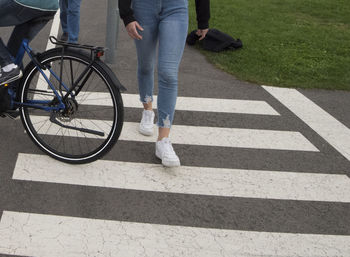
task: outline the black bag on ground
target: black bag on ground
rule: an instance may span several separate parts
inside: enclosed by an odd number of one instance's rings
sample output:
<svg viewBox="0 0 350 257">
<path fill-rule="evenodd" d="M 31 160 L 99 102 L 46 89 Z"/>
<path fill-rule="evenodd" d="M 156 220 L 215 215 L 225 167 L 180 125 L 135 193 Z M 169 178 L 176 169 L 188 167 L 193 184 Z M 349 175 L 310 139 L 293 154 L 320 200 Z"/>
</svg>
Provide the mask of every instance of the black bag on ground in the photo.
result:
<svg viewBox="0 0 350 257">
<path fill-rule="evenodd" d="M 209 29 L 209 30 L 206 36 L 202 41 L 202 47 L 206 50 L 210 51 L 219 52 L 225 50 L 232 50 L 237 49 L 243 47 L 242 41 L 239 39 L 236 40 L 229 35 L 222 32 L 216 29 Z M 193 45 L 199 40 L 199 36 L 196 35 L 196 30 L 193 30 L 187 37 L 187 41 L 186 39 L 187 44 L 192 45 Z"/>
</svg>

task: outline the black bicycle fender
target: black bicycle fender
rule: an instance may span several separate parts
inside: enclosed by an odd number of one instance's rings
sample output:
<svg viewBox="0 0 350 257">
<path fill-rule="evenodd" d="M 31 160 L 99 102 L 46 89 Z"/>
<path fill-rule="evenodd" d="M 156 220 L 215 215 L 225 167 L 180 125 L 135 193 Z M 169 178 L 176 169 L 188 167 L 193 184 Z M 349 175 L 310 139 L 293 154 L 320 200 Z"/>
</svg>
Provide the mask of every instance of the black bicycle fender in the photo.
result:
<svg viewBox="0 0 350 257">
<path fill-rule="evenodd" d="M 113 74 L 110 74 L 112 81 L 113 79 L 113 84 L 115 84 L 118 88 L 121 91 L 119 92 L 124 92 L 128 90 L 123 86 L 119 80 L 113 72 L 113 71 L 110 72 Z"/>
<path fill-rule="evenodd" d="M 115 85 L 116 85 L 120 92 L 124 92 L 128 90 L 121 84 L 121 83 L 115 74 L 108 65 L 107 66 L 104 62 L 100 62 L 100 66 L 101 65 L 105 66 L 103 67 L 104 69 L 108 74 L 112 81 L 111 82 Z"/>
</svg>

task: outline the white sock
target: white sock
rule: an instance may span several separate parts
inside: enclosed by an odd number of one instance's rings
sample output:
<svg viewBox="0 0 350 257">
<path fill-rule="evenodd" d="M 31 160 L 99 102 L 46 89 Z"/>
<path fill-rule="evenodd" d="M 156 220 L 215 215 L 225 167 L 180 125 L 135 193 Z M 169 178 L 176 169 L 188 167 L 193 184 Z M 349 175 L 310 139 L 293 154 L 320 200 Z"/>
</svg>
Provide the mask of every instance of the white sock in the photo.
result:
<svg viewBox="0 0 350 257">
<path fill-rule="evenodd" d="M 10 64 L 9 64 L 6 66 L 2 68 L 4 72 L 8 72 L 12 70 L 13 69 L 17 68 L 17 65 L 13 63 L 12 63 Z"/>
</svg>

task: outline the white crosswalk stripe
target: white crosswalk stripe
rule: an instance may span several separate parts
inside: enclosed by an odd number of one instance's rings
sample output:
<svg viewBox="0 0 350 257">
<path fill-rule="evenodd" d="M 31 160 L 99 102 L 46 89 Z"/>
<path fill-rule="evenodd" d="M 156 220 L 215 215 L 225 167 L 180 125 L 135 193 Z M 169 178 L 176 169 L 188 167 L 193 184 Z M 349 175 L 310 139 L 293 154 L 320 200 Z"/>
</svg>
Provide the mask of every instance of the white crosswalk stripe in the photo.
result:
<svg viewBox="0 0 350 257">
<path fill-rule="evenodd" d="M 173 144 L 199 145 L 208 146 L 231 147 L 266 149 L 290 150 L 297 151 L 311 151 L 318 152 L 318 149 L 314 146 L 299 132 L 248 129 L 210 127 L 173 125 L 171 139 Z M 85 133 L 78 133 L 74 130 L 70 129 L 61 130 L 61 127 L 48 121 L 50 117 L 44 116 L 31 116 L 32 121 L 35 126 L 40 127 L 39 133 L 47 135 L 57 135 L 59 132 L 70 131 L 73 136 L 101 139 L 105 138 L 112 125 L 112 121 L 99 120 L 95 120 L 75 119 L 76 127 L 87 128 L 106 133 L 103 137 Z M 138 128 L 139 124 L 134 122 L 124 122 L 122 133 L 119 139 L 122 140 L 144 142 L 156 142 L 156 127 L 154 128 L 155 132 L 153 136 L 146 137 L 138 133 Z M 65 135 L 69 135 L 70 133 L 65 133 Z"/>
<path fill-rule="evenodd" d="M 350 237 L 344 236 L 291 234 L 287 233 L 273 233 L 212 229 L 124 222 L 78 218 L 5 211 L 0 224 L 0 252 L 8 254 L 28 255 L 39 257 L 53 256 L 52 257 L 70 256 L 74 257 L 87 256 L 103 257 L 108 256 L 179 256 L 185 257 L 200 256 L 305 256 L 346 256 L 341 254 L 350 252 Z"/>
<path fill-rule="evenodd" d="M 287 131 L 262 130 L 252 129 L 223 128 L 213 127 L 188 126 L 178 125 L 174 125 L 172 128 L 171 142 L 177 144 L 182 144 L 201 145 L 227 147 L 239 147 L 244 148 L 267 149 L 291 150 L 300 151 L 313 151 L 318 152 L 318 149 L 314 146 L 299 132 Z M 126 122 L 120 139 L 122 140 L 151 142 L 155 142 L 156 137 L 146 137 L 139 134 L 137 129 L 139 124 Z"/>
<path fill-rule="evenodd" d="M 44 182 L 103 187 L 177 193 L 234 197 L 264 198 L 275 199 L 344 202 L 350 203 L 350 181 L 346 175 L 336 175 L 303 173 L 268 171 L 227 169 L 196 167 L 165 168 L 161 165 L 151 164 L 100 160 L 86 165 L 74 166 L 62 163 L 43 155 L 19 154 L 12 179 Z"/>
<path fill-rule="evenodd" d="M 270 105 L 263 101 L 240 100 L 228 99 L 202 98 L 196 97 L 178 97 L 176 104 L 176 110 L 196 111 L 209 112 L 232 113 L 252 114 L 261 115 L 280 115 Z M 90 104 L 89 105 L 107 106 L 113 103 L 105 101 L 111 98 L 107 93 L 89 92 L 85 92 L 80 96 L 79 94 L 77 99 L 78 103 L 80 97 Z M 123 98 L 124 107 L 141 108 L 141 105 L 138 94 L 127 94 L 122 94 Z M 157 96 L 154 96 L 153 100 L 156 104 L 157 100 Z"/>
<path fill-rule="evenodd" d="M 287 89 L 268 87 L 265 86 L 264 88 L 275 97 L 290 109 L 294 113 L 306 123 L 315 131 L 319 134 L 341 153 L 342 155 L 350 161 L 350 129 L 336 119 L 311 101 L 296 90 L 294 89 Z"/>
<path fill-rule="evenodd" d="M 227 99 L 203 98 L 197 97 L 177 97 L 176 110 L 207 112 L 234 113 L 246 114 L 265 115 L 279 116 L 279 113 L 275 110 L 267 103 L 262 101 Z M 75 99 L 81 104 L 85 104 L 99 106 L 112 106 L 113 104 L 109 93 L 83 91 Z M 137 94 L 130 94 L 122 93 L 124 107 L 131 108 L 141 108 L 142 105 Z M 48 85 L 42 77 L 37 83 Z M 153 102 L 157 103 L 157 96 L 154 96 Z M 35 100 L 41 100 L 37 94 Z M 36 86 L 44 89 L 41 85 Z M 153 109 L 157 109 L 155 105 Z"/>
</svg>

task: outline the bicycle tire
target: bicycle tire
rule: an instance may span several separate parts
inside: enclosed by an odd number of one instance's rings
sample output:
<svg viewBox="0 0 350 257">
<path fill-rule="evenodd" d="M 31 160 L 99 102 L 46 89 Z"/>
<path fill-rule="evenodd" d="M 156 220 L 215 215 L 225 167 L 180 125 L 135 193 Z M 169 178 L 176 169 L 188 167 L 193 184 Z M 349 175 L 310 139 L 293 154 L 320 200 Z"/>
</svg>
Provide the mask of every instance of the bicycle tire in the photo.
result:
<svg viewBox="0 0 350 257">
<path fill-rule="evenodd" d="M 67 128 L 68 134 L 67 137 L 61 126 L 61 134 L 51 134 L 49 130 L 57 124 L 51 125 L 46 131 L 48 134 L 40 134 L 35 125 L 35 120 L 38 116 L 35 114 L 39 111 L 30 107 L 20 107 L 21 119 L 27 133 L 35 144 L 44 152 L 57 160 L 73 164 L 77 164 L 88 163 L 99 159 L 111 150 L 119 138 L 122 129 L 124 116 L 123 103 L 120 91 L 116 82 L 119 82 L 112 71 L 101 60 L 97 59 L 91 66 L 91 70 L 93 74 L 100 79 L 100 83 L 95 83 L 99 85 L 103 84 L 107 87 L 105 95 L 110 94 L 112 106 L 108 109 L 113 109 L 113 118 L 107 117 L 104 119 L 113 119 L 112 123 L 108 120 L 102 120 L 107 124 L 112 124 L 110 130 L 107 130 L 105 138 L 92 137 L 91 141 L 97 146 L 87 152 L 73 153 L 74 149 L 79 147 L 71 142 L 75 140 L 79 142 L 80 138 L 85 138 L 87 147 L 88 145 L 87 141 L 92 136 L 87 133 L 81 132 L 82 135 L 72 136 Z M 53 62 L 65 61 L 69 60 L 71 67 L 73 61 L 86 66 L 91 62 L 91 57 L 83 52 L 70 49 L 66 49 L 62 55 L 62 48 L 55 48 L 41 54 L 38 58 L 41 64 L 49 64 L 53 70 Z M 20 102 L 24 103 L 31 99 L 33 99 L 40 94 L 36 88 L 31 90 L 31 86 L 40 80 L 40 73 L 36 65 L 32 61 L 26 67 L 19 89 Z M 58 144 L 57 148 L 47 142 L 45 138 L 49 138 L 53 141 L 58 135 L 63 143 L 63 147 Z M 87 109 L 97 109 L 102 107 L 94 105 L 90 108 L 91 100 L 88 104 L 84 103 L 76 107 L 76 116 L 79 111 L 79 107 Z M 75 115 L 70 121 L 75 120 L 75 123 L 81 126 L 89 124 L 82 118 L 78 119 Z M 101 92 L 94 88 L 95 91 L 89 92 L 84 101 L 89 98 L 89 94 L 97 94 Z M 93 110 L 89 114 L 86 110 L 84 115 L 88 115 L 99 118 L 99 117 L 93 113 L 97 112 Z M 101 128 L 95 124 L 99 119 L 90 119 L 91 125 Z M 71 148 L 67 147 L 72 152 L 67 152 L 64 142 L 71 143 Z M 40 117 L 49 118 L 44 114 L 40 113 Z M 64 117 L 58 117 L 58 114 L 54 114 L 50 113 L 50 115 L 56 115 L 58 119 Z M 75 104 L 71 98 L 70 100 L 74 106 Z M 76 130 L 71 132 L 78 134 Z M 106 115 L 104 110 L 101 114 Z M 48 87 L 48 91 L 52 90 Z M 58 149 L 63 148 L 63 150 Z"/>
</svg>

